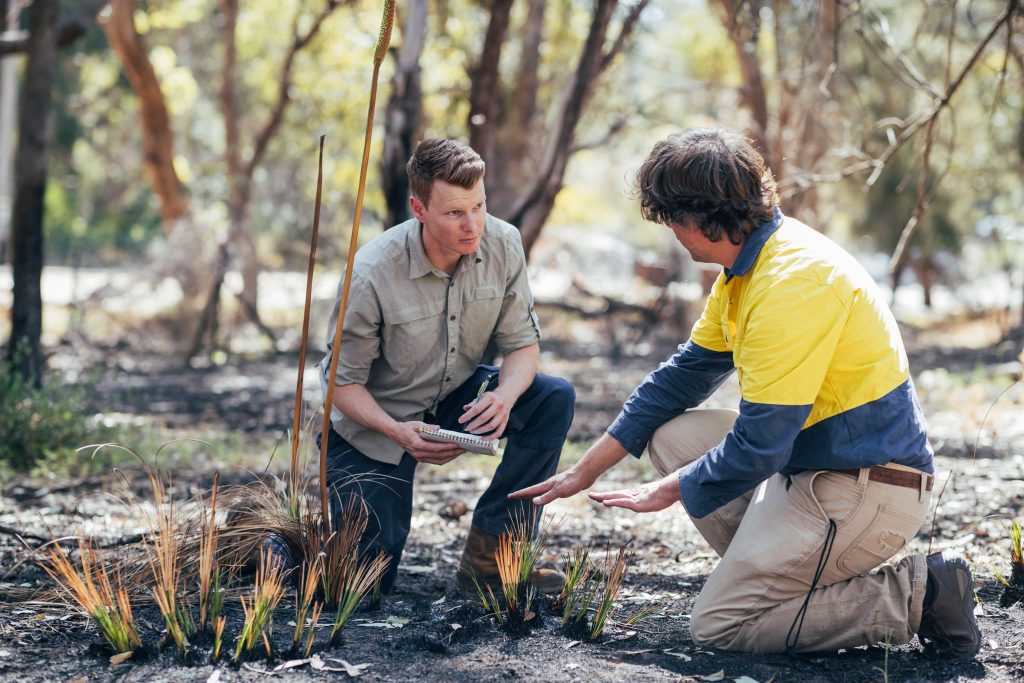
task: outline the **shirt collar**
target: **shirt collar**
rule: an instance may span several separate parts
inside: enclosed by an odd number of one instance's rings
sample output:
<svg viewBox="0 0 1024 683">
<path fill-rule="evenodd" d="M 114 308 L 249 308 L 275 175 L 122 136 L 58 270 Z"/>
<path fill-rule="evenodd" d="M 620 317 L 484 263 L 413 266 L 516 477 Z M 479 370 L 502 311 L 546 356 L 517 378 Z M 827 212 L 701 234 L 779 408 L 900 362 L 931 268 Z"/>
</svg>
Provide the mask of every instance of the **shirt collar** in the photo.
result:
<svg viewBox="0 0 1024 683">
<path fill-rule="evenodd" d="M 748 235 L 732 267 L 724 269 L 727 283 L 733 276 L 744 276 L 754 264 L 767 241 L 780 226 L 785 216 L 776 205 L 773 217 L 763 222 Z"/>
<path fill-rule="evenodd" d="M 426 254 L 422 239 L 422 224 L 416 220 L 414 228 L 409 231 L 407 238 L 407 246 L 409 257 L 409 279 L 416 279 L 431 273 L 446 277 L 448 275 L 433 266 Z M 479 247 L 476 253 L 461 259 L 453 275 L 457 275 L 482 261 Z"/>
</svg>

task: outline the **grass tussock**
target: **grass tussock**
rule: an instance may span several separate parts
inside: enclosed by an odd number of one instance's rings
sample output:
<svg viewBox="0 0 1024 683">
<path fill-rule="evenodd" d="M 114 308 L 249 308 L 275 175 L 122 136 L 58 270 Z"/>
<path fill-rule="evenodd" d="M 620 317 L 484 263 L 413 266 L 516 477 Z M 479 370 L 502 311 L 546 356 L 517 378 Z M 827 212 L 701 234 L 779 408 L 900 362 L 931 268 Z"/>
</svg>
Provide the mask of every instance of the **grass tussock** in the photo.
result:
<svg viewBox="0 0 1024 683">
<path fill-rule="evenodd" d="M 80 606 L 92 619 L 115 654 L 131 652 L 142 645 L 133 617 L 128 591 L 121 579 L 120 572 L 115 570 L 113 582 L 104 562 L 87 540 L 79 539 L 80 562 L 76 566 L 57 543 L 52 543 L 46 550 L 38 564 L 54 581 L 62 593 Z"/>
<path fill-rule="evenodd" d="M 517 632 L 536 615 L 532 608 L 537 591 L 530 581 L 541 555 L 548 545 L 550 538 L 550 528 L 544 525 L 538 532 L 536 518 L 533 514 L 515 518 L 507 531 L 499 536 L 495 554 L 500 586 L 500 595 L 496 595 L 493 586 L 472 576 L 478 597 L 485 611 L 492 613 L 500 625 L 513 632 Z"/>
<path fill-rule="evenodd" d="M 627 546 L 623 546 L 615 553 L 608 551 L 603 561 L 597 562 L 591 558 L 591 548 L 575 548 L 565 561 L 566 585 L 555 603 L 561 610 L 561 626 L 590 641 L 599 639 L 607 625 L 611 622 L 619 607 L 619 597 L 631 559 Z M 634 625 L 658 613 L 658 606 L 650 606 L 636 612 L 624 621 L 624 625 Z"/>
<path fill-rule="evenodd" d="M 1010 528 L 1009 536 L 1010 546 L 1010 574 L 1008 580 L 998 572 L 995 573 L 996 577 L 1003 586 L 1003 591 L 1000 597 L 1000 605 L 1005 608 L 1024 600 L 1024 548 L 1022 548 L 1022 525 L 1020 521 L 1012 521 Z"/>
<path fill-rule="evenodd" d="M 155 513 L 151 521 L 148 549 L 148 558 L 154 581 L 152 592 L 163 617 L 168 634 L 184 657 L 188 647 L 188 637 L 194 628 L 187 604 L 179 601 L 179 592 L 181 588 L 181 555 L 179 551 L 178 536 L 179 530 L 174 499 L 168 493 L 161 475 L 147 468 L 147 472 L 151 485 Z"/>
<path fill-rule="evenodd" d="M 249 599 L 244 595 L 240 596 L 244 616 L 244 620 L 233 657 L 236 663 L 240 662 L 243 655 L 251 653 L 261 639 L 264 644 L 266 655 L 270 658 L 272 650 L 268 634 L 272 627 L 273 613 L 284 594 L 283 575 L 281 568 L 272 553 L 265 550 L 260 552 L 260 558 L 255 578 L 255 584 Z"/>
<path fill-rule="evenodd" d="M 199 605 L 199 632 L 205 632 L 209 624 L 217 624 L 223 605 L 223 592 L 221 586 L 221 571 L 217 559 L 217 535 L 216 511 L 219 474 L 215 474 L 211 492 L 209 514 L 202 510 L 202 525 L 198 565 Z M 201 495 L 199 501 L 202 506 Z"/>
<path fill-rule="evenodd" d="M 306 620 L 311 610 L 313 614 L 309 629 L 305 656 L 307 657 L 312 645 L 315 628 L 323 604 L 316 599 L 322 573 L 322 554 L 317 552 L 313 554 L 309 554 L 304 557 L 300 570 L 295 600 L 295 625 L 292 648 L 293 652 L 297 652 L 303 641 L 304 632 L 306 628 Z"/>
</svg>

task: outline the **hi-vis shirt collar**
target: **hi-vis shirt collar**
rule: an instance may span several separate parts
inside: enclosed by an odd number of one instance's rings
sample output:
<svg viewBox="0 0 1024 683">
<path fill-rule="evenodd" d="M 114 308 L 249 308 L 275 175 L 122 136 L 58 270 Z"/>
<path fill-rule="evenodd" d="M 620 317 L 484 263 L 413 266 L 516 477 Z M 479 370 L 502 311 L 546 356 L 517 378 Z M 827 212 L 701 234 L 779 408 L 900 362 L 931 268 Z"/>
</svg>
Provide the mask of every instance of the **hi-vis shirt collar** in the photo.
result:
<svg viewBox="0 0 1024 683">
<path fill-rule="evenodd" d="M 732 267 L 724 269 L 727 283 L 732 277 L 745 275 L 754 264 L 768 239 L 772 236 L 782 223 L 784 217 L 780 209 L 776 205 L 773 217 L 759 225 L 746 239 Z"/>
</svg>

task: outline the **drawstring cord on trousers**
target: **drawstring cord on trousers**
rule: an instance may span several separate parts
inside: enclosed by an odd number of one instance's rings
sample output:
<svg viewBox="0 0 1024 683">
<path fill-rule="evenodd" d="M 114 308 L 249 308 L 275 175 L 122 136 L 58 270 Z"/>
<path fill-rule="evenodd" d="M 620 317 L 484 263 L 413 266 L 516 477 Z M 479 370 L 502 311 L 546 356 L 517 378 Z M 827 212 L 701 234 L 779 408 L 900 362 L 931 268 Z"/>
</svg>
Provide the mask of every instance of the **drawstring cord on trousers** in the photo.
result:
<svg viewBox="0 0 1024 683">
<path fill-rule="evenodd" d="M 795 655 L 797 642 L 812 595 L 823 573 L 834 544 L 837 528 L 836 522 L 830 518 L 825 540 L 816 570 L 806 597 L 801 607 L 798 611 L 785 639 L 787 654 L 791 656 Z M 789 642 L 792 636 L 792 643 Z"/>
</svg>

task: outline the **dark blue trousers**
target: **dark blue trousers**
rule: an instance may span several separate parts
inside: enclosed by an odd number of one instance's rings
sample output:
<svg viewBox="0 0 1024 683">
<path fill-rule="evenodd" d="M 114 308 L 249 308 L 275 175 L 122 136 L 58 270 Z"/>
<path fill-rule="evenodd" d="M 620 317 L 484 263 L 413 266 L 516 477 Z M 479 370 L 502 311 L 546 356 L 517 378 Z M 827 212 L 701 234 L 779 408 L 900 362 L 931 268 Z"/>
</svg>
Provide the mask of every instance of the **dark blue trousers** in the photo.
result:
<svg viewBox="0 0 1024 683">
<path fill-rule="evenodd" d="M 542 481 L 555 473 L 562 447 L 574 413 L 575 392 L 568 382 L 560 378 L 539 374 L 512 408 L 505 434 L 508 438 L 504 454 L 491 482 L 476 504 L 472 524 L 495 536 L 503 533 L 514 519 L 540 515 L 529 500 L 509 500 L 506 494 Z M 373 460 L 352 446 L 332 429 L 329 434 L 327 457 L 332 517 L 339 520 L 342 507 L 353 495 L 365 501 L 370 511 L 370 519 L 361 544 L 363 554 L 384 551 L 392 560 L 381 584 L 382 591 L 388 592 L 393 588 L 400 559 L 409 533 L 412 513 L 413 482 L 417 461 L 405 452 L 399 464 L 393 465 Z M 492 366 L 480 365 L 474 375 L 439 404 L 437 415 L 424 417 L 424 421 L 447 429 L 463 431 L 457 419 L 464 413 L 463 406 L 473 400 L 482 382 L 488 379 L 490 390 L 498 385 L 498 369 Z"/>
</svg>

